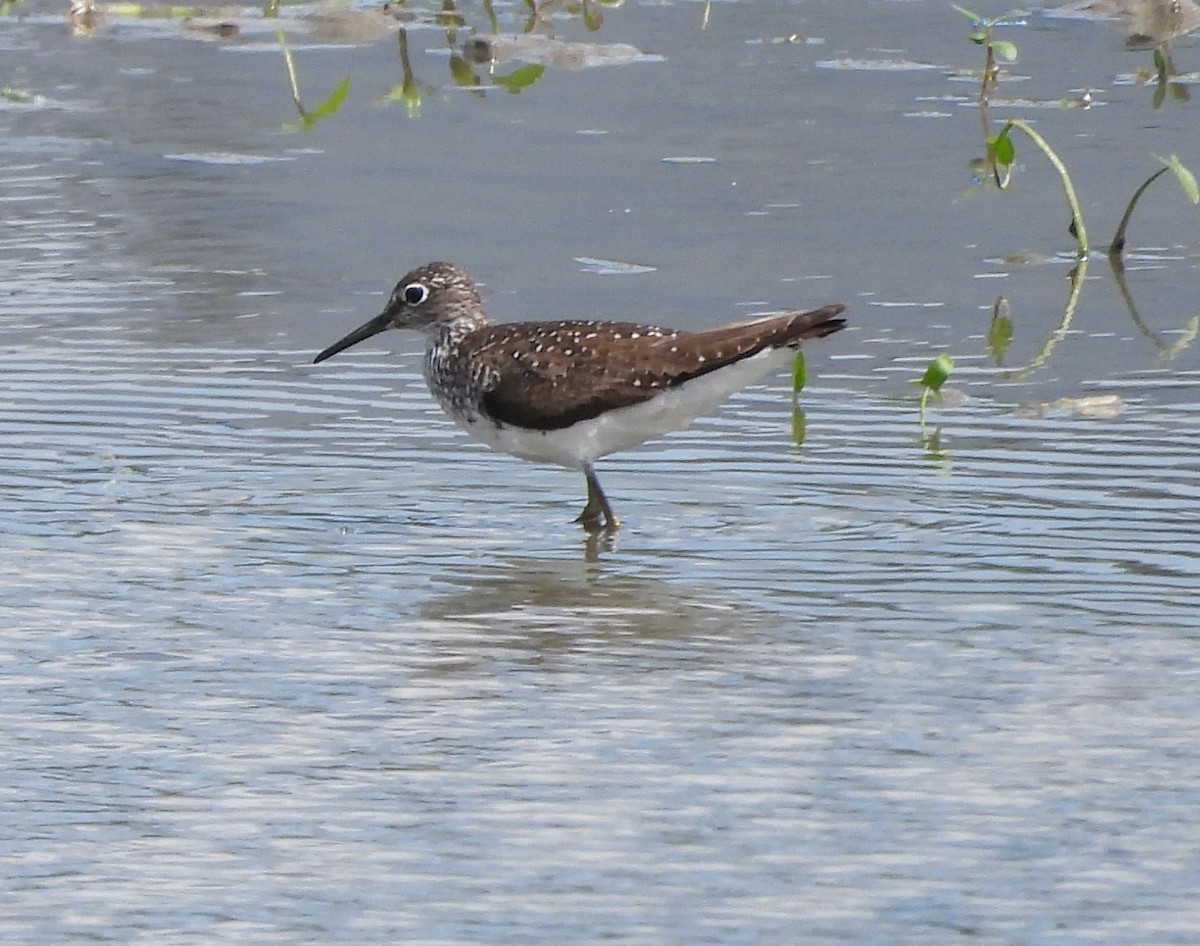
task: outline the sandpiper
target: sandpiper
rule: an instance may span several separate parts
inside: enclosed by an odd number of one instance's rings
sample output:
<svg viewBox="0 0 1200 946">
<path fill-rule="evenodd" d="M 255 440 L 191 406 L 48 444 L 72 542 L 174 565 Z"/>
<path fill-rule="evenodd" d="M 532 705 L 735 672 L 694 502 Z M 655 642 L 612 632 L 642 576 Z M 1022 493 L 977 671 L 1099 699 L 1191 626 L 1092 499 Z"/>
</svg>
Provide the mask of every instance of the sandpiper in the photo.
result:
<svg viewBox="0 0 1200 946">
<path fill-rule="evenodd" d="M 596 459 L 689 425 L 697 416 L 710 412 L 731 395 L 789 362 L 804 340 L 828 335 L 844 328 L 841 303 L 802 313 L 794 312 L 694 333 L 618 321 L 560 321 L 489 325 L 478 289 L 466 272 L 447 262 L 433 262 L 412 270 L 399 281 L 382 313 L 322 351 L 313 361 L 320 362 L 389 328 L 412 329 L 426 337 L 423 373 L 430 392 L 458 426 L 495 449 L 523 458 L 582 470 L 587 482 L 587 502 L 577 521 L 590 531 L 613 531 L 620 525 L 593 470 Z"/>
</svg>

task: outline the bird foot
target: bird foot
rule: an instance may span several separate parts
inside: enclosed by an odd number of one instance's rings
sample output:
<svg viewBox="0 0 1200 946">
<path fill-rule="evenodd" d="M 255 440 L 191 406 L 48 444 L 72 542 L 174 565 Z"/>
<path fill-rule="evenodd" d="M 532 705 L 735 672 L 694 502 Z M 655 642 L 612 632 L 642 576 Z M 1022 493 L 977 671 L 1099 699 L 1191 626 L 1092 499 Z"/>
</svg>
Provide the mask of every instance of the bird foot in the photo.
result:
<svg viewBox="0 0 1200 946">
<path fill-rule="evenodd" d="M 611 512 L 607 513 L 597 504 L 594 508 L 590 502 L 575 520 L 587 531 L 593 533 L 605 532 L 610 533 L 617 531 L 621 523 Z"/>
<path fill-rule="evenodd" d="M 587 503 L 576 521 L 591 533 L 605 532 L 611 534 L 619 528 L 620 524 L 605 496 L 593 469 L 589 463 L 583 467 L 587 484 Z"/>
</svg>

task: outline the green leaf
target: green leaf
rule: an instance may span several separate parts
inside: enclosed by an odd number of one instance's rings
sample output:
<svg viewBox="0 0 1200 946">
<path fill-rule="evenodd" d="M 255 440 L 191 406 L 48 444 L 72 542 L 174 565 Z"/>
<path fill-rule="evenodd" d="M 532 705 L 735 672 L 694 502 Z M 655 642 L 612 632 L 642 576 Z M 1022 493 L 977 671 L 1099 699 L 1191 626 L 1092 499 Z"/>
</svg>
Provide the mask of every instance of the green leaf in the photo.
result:
<svg viewBox="0 0 1200 946">
<path fill-rule="evenodd" d="M 1017 49 L 1014 43 L 1007 41 L 992 41 L 991 48 L 996 57 L 1007 62 L 1012 62 L 1016 60 L 1017 56 Z"/>
<path fill-rule="evenodd" d="M 987 143 L 993 158 L 999 164 L 1006 167 L 1011 166 L 1015 159 L 1015 147 L 1010 136 L 1005 132 L 988 138 Z"/>
<path fill-rule="evenodd" d="M 792 391 L 794 395 L 799 393 L 804 387 L 806 383 L 806 365 L 804 356 L 802 351 L 798 350 L 794 359 L 792 367 Z"/>
<path fill-rule="evenodd" d="M 519 68 L 507 76 L 498 76 L 494 78 L 495 84 L 514 94 L 531 85 L 539 79 L 544 72 L 546 67 L 542 65 L 535 65 L 531 64 Z"/>
<path fill-rule="evenodd" d="M 981 21 L 981 17 L 977 14 L 957 4 L 951 3 L 952 8 L 959 12 L 973 21 L 973 23 Z"/>
<path fill-rule="evenodd" d="M 334 89 L 326 99 L 309 112 L 307 117 L 313 121 L 319 120 L 335 113 L 344 102 L 348 94 L 351 83 L 351 76 L 346 76 Z"/>
<path fill-rule="evenodd" d="M 1176 177 L 1190 202 L 1194 205 L 1200 203 L 1200 193 L 1195 176 L 1179 159 L 1176 155 L 1172 154 L 1167 158 L 1159 158 L 1172 172 Z"/>
<path fill-rule="evenodd" d="M 1153 55 L 1153 61 L 1158 75 L 1161 79 L 1165 79 L 1167 75 L 1167 62 L 1160 48 L 1155 49 Z"/>
<path fill-rule="evenodd" d="M 922 378 L 911 383 L 922 386 L 927 391 L 937 392 L 949 376 L 953 368 L 953 361 L 948 355 L 940 354 L 930 362 Z"/>
<path fill-rule="evenodd" d="M 991 320 L 986 337 L 986 345 L 994 360 L 998 364 L 1002 363 L 1005 355 L 1011 343 L 1013 335 L 1013 324 L 1011 318 L 1005 315 L 995 314 Z"/>
</svg>

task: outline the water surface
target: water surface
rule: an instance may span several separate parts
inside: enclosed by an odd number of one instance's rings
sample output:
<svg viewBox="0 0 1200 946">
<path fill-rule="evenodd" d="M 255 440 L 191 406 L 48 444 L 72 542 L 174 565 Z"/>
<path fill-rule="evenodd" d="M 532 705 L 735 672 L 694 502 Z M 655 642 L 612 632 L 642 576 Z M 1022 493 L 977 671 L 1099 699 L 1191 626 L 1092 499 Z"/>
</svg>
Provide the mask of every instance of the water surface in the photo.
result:
<svg viewBox="0 0 1200 946">
<path fill-rule="evenodd" d="M 1198 516 L 1195 210 L 1159 181 L 1135 217 L 1127 278 L 1135 319 L 1101 256 L 1091 260 L 1077 313 L 1063 325 L 1071 243 L 1054 174 L 1027 149 L 1013 193 L 969 192 L 980 145 L 967 21 L 940 3 L 878 3 L 749 3 L 688 4 L 605 7 L 599 31 L 559 12 L 545 35 L 577 44 L 631 45 L 647 55 L 581 70 L 555 64 L 518 94 L 453 84 L 445 29 L 410 23 L 406 50 L 422 100 L 417 115 L 383 97 L 403 80 L 396 21 L 290 14 L 322 29 L 288 33 L 308 108 L 351 75 L 343 109 L 300 135 L 278 41 L 248 13 L 238 36 L 200 39 L 171 22 L 122 21 L 73 37 L 53 4 L 28 4 L 0 22 L 5 84 L 36 96 L 0 104 L 0 337 L 6 368 L 0 399 L 0 639 L 5 661 L 4 942 L 519 943 L 1191 943 L 1196 927 Z M 580 475 L 518 462 L 467 442 L 434 408 L 419 382 L 417 340 L 395 334 L 316 367 L 313 353 L 374 313 L 403 269 L 444 256 L 476 273 L 496 318 L 637 317 L 693 328 L 776 308 L 846 300 L 853 328 L 810 349 L 804 444 L 794 445 L 785 377 L 751 389 L 690 431 L 603 462 L 600 475 L 626 526 L 612 543 L 591 542 L 569 522 L 584 500 Z M 1192 104 L 1135 80 L 1150 58 L 1113 24 L 1035 15 L 1004 34 L 1019 46 L 1010 105 L 1062 148 L 1100 244 L 1160 152 L 1195 164 Z M 912 380 L 938 351 L 954 355 L 956 396 L 919 425 Z M 997 296 L 1010 303 L 1014 339 L 998 366 L 985 338 Z M 1186 36 L 1171 49 L 1182 74 L 1197 50 Z M 518 34 L 524 8 L 500 8 L 500 28 Z M 1090 88 L 1093 108 L 1057 107 Z"/>
</svg>

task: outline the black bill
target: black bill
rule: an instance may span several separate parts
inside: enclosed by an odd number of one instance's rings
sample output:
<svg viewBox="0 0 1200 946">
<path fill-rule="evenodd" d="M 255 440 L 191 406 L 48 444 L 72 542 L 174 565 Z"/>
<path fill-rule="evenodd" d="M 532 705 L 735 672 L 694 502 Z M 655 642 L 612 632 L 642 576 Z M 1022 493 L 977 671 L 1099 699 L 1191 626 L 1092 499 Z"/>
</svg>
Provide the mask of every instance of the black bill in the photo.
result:
<svg viewBox="0 0 1200 946">
<path fill-rule="evenodd" d="M 325 349 L 314 358 L 314 363 L 318 363 L 342 351 L 390 328 L 392 324 L 387 312 L 385 312 L 365 323 Z"/>
</svg>

